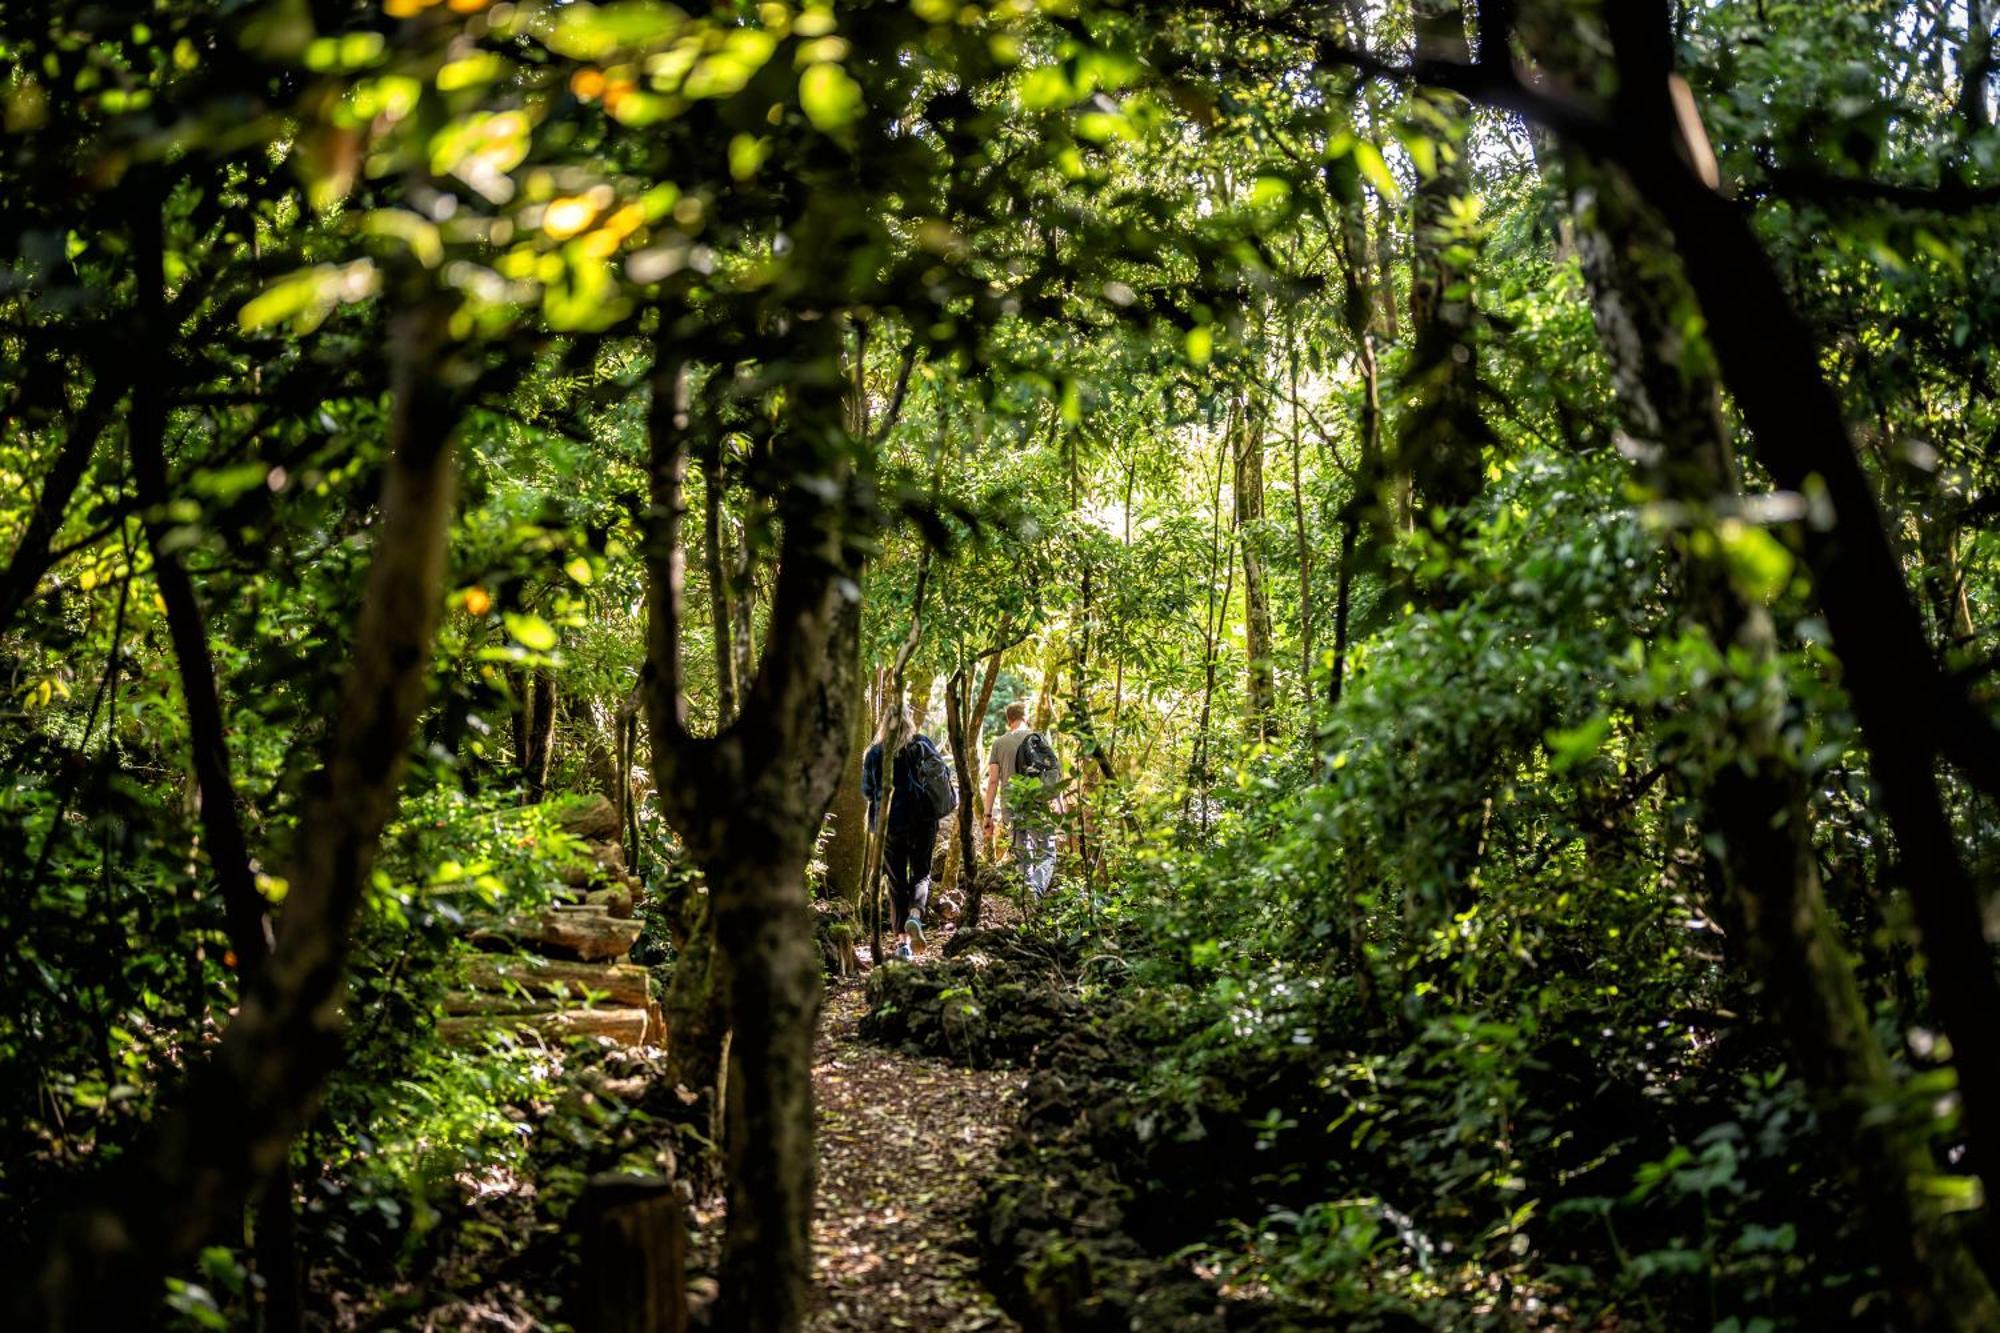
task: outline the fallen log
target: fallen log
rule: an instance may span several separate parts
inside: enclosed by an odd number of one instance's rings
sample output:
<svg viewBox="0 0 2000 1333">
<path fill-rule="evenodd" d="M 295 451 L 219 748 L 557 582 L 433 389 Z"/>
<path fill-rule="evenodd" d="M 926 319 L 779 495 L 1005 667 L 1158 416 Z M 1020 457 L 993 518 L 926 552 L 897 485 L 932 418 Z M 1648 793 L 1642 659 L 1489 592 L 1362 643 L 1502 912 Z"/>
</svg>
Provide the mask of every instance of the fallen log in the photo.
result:
<svg viewBox="0 0 2000 1333">
<path fill-rule="evenodd" d="M 604 1002 L 624 1007 L 641 1007 L 649 1001 L 648 970 L 634 965 L 594 965 L 524 956 L 488 956 L 468 959 L 462 974 L 466 986 L 474 991 L 503 992 L 516 986 L 535 995 L 580 1000 L 586 992 L 602 996 Z"/>
<path fill-rule="evenodd" d="M 642 930 L 639 920 L 620 919 L 595 911 L 560 910 L 546 912 L 531 918 L 514 918 L 484 923 L 468 937 L 475 946 L 488 949 L 530 947 L 588 962 L 615 959 L 629 952 Z"/>
<path fill-rule="evenodd" d="M 579 1036 L 605 1037 L 625 1045 L 641 1045 L 647 1030 L 649 1018 L 646 1008 L 631 1009 L 571 1009 L 545 1014 L 448 1017 L 437 1021 L 437 1035 L 448 1044 L 467 1044 L 489 1034 L 510 1029 L 532 1032 L 551 1039 Z"/>
<path fill-rule="evenodd" d="M 491 992 L 456 992 L 448 992 L 443 1001 L 444 1014 L 454 1017 L 530 1016 L 558 1012 L 567 1008 L 578 1007 L 577 1002 L 547 997 L 532 997 Z"/>
</svg>

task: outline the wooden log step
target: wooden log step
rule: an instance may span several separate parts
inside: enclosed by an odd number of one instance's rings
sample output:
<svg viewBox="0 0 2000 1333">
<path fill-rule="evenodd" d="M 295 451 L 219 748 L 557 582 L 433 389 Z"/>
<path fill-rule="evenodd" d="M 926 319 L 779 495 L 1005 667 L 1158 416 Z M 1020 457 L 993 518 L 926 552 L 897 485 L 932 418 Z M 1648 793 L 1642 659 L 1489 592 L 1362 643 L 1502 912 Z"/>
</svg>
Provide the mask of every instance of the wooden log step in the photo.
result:
<svg viewBox="0 0 2000 1333">
<path fill-rule="evenodd" d="M 452 1017 L 530 1016 L 558 1012 L 568 1008 L 582 1007 L 577 1002 L 547 997 L 530 997 L 492 992 L 468 991 L 454 991 L 446 994 L 443 1004 L 445 1014 Z"/>
<path fill-rule="evenodd" d="M 439 1019 L 437 1030 L 440 1039 L 450 1044 L 469 1044 L 493 1032 L 511 1029 L 533 1032 L 552 1039 L 580 1036 L 606 1037 L 625 1045 L 641 1045 L 648 1031 L 649 1015 L 645 1008 L 617 1009 L 569 1009 L 547 1014 L 466 1016 Z"/>
<path fill-rule="evenodd" d="M 643 929 L 639 920 L 617 918 L 598 911 L 553 910 L 531 918 L 515 918 L 484 923 L 468 937 L 475 946 L 486 948 L 530 947 L 588 962 L 619 958 L 628 953 Z"/>
<path fill-rule="evenodd" d="M 648 971 L 636 965 L 593 965 L 527 956 L 490 955 L 468 959 L 462 975 L 467 986 L 474 991 L 505 992 L 516 986 L 537 996 L 566 997 L 573 1001 L 581 1000 L 586 991 L 603 996 L 602 1003 L 626 1007 L 641 1007 L 649 1002 Z"/>
</svg>

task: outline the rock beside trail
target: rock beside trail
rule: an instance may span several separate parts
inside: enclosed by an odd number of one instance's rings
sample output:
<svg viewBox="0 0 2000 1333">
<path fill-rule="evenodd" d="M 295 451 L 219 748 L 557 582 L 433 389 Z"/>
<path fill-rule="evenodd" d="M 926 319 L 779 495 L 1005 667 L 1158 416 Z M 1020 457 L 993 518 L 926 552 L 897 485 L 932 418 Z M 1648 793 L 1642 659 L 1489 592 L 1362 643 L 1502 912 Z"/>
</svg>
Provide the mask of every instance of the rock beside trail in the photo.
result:
<svg viewBox="0 0 2000 1333">
<path fill-rule="evenodd" d="M 939 1056 L 976 1069 L 1023 1063 L 1067 1032 L 1091 1021 L 1083 1002 L 1051 971 L 1052 959 L 1042 946 L 1010 930 L 968 932 L 953 939 L 940 961 L 913 966 L 891 964 L 871 970 L 867 984 L 868 1011 L 859 1023 L 865 1040 L 911 1052 Z"/>
<path fill-rule="evenodd" d="M 602 841 L 616 844 L 621 836 L 618 812 L 609 800 L 600 794 L 594 794 L 585 799 L 566 805 L 557 816 L 558 825 L 563 831 L 586 841 Z"/>
<path fill-rule="evenodd" d="M 818 899 L 813 904 L 815 938 L 821 954 L 824 972 L 829 978 L 837 980 L 857 975 L 861 969 L 857 948 L 858 927 L 851 910 L 844 901 Z"/>
<path fill-rule="evenodd" d="M 1174 1161 L 1158 1147 L 1188 1128 L 1164 1125 L 1162 1111 L 1135 1098 L 1133 1073 L 1146 1062 L 1146 1053 L 1111 1029 L 1078 1030 L 1042 1049 L 1023 1094 L 1023 1112 L 1000 1156 L 1002 1161 L 1033 1161 L 1035 1169 L 989 1176 L 977 1218 L 984 1279 L 1009 1311 L 1031 1333 L 1122 1333 L 1130 1329 L 1271 1333 L 1305 1327 L 1288 1314 L 1244 1293 L 1226 1297 L 1174 1253 L 1146 1243 L 1148 1234 L 1178 1227 L 1159 1213 L 1188 1211 L 1186 1185 L 1197 1183 L 1186 1168 L 1213 1184 L 1213 1153 Z M 1163 1168 L 1183 1179 L 1163 1183 L 1156 1175 Z"/>
</svg>

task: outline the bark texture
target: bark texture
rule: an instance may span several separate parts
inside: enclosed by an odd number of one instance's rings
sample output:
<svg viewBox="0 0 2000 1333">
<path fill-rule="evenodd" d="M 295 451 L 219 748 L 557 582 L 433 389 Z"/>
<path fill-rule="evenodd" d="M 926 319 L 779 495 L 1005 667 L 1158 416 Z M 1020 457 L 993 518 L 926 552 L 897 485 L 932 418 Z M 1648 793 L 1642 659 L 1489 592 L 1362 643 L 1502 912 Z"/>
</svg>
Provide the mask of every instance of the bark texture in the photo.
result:
<svg viewBox="0 0 2000 1333">
<path fill-rule="evenodd" d="M 1935 1170 L 1924 1147 L 1885 1112 L 1896 1096 L 1887 1061 L 1874 1039 L 1855 975 L 1827 912 L 1812 837 L 1804 771 L 1782 734 L 1787 702 L 1769 613 L 1735 587 L 1715 533 L 1740 498 L 1733 448 L 1720 408 L 1720 391 L 1674 313 L 1688 303 L 1671 259 L 1672 239 L 1623 178 L 1572 152 L 1561 171 L 1600 337 L 1612 371 L 1622 427 L 1647 487 L 1686 524 L 1675 536 L 1687 614 L 1742 670 L 1729 725 L 1738 760 L 1717 765 L 1703 792 L 1723 901 L 1718 905 L 1836 1134 L 1861 1146 L 1848 1167 L 1885 1265 L 1917 1327 L 1985 1327 L 2000 1313 L 1989 1287 L 1921 1186 Z M 1558 79 L 1576 83 L 1585 50 L 1567 12 L 1539 25 L 1532 9 L 1527 35 Z"/>
<path fill-rule="evenodd" d="M 1992 736 L 1991 721 L 1970 712 L 1962 688 L 1942 678 L 1837 397 L 1821 373 L 1818 347 L 1738 207 L 1706 185 L 1691 162 L 1671 90 L 1671 50 L 1662 6 L 1614 4 L 1604 10 L 1619 79 L 1610 110 L 1626 133 L 1601 142 L 1671 231 L 1729 390 L 1751 433 L 1759 459 L 1781 489 L 1817 496 L 1823 520 L 1804 525 L 1801 538 L 1817 601 L 1825 614 L 1886 811 L 1902 854 L 1902 867 L 1928 960 L 1934 1008 L 1952 1043 L 1964 1103 L 1971 1164 L 1990 1182 L 2000 1167 L 2000 1024 L 2000 992 L 1979 900 L 1940 794 L 1934 765 L 1943 754 L 1968 767 L 1976 782 L 1990 782 L 1994 755 L 1970 752 Z"/>
<path fill-rule="evenodd" d="M 1233 517 L 1241 559 L 1245 605 L 1246 645 L 1246 700 L 1248 733 L 1256 741 L 1267 740 L 1273 731 L 1276 702 L 1272 617 L 1264 558 L 1259 538 L 1265 512 L 1264 447 L 1261 416 L 1247 401 L 1239 400 L 1232 409 Z"/>
<path fill-rule="evenodd" d="M 283 1164 L 339 1055 L 344 982 L 351 932 L 384 827 L 392 815 L 415 722 L 426 701 L 434 631 L 440 611 L 453 487 L 450 440 L 458 407 L 439 368 L 447 310 L 428 298 L 394 316 L 389 349 L 393 371 L 392 444 L 365 590 L 320 775 L 305 799 L 289 862 L 291 886 L 269 964 L 249 986 L 213 1057 L 193 1074 L 185 1095 L 116 1179 L 114 1191 L 67 1219 L 29 1292 L 29 1327 L 86 1330 L 123 1326 L 135 1291 L 158 1290 L 161 1275 L 240 1219 L 244 1204 Z"/>
<path fill-rule="evenodd" d="M 859 483 L 845 454 L 840 379 L 803 377 L 789 395 L 786 439 L 791 474 L 827 480 L 827 486 L 787 490 L 775 509 L 781 530 L 765 651 L 743 691 L 739 715 L 714 737 L 695 737 L 687 730 L 680 647 L 685 560 L 682 538 L 688 421 L 685 368 L 669 333 L 661 334 L 649 421 L 653 505 L 647 549 L 649 596 L 646 703 L 661 808 L 707 880 L 716 973 L 731 1024 L 726 1093 L 727 1221 L 715 1326 L 727 1330 L 791 1330 L 803 1324 L 811 1260 L 808 1240 L 814 1175 L 811 1051 L 822 991 L 804 869 L 817 830 L 846 768 L 857 698 L 860 555 L 847 539 L 852 487 Z M 800 335 L 799 365 L 838 364 L 825 321 Z"/>
</svg>

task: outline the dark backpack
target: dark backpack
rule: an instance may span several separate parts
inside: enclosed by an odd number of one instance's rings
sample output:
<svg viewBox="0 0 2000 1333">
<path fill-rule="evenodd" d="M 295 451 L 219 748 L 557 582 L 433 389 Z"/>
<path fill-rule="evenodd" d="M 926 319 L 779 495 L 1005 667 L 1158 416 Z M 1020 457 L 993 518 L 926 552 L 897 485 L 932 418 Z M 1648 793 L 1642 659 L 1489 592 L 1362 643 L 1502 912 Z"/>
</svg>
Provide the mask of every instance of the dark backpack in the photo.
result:
<svg viewBox="0 0 2000 1333">
<path fill-rule="evenodd" d="M 1047 739 L 1040 731 L 1030 731 L 1023 739 L 1016 753 L 1016 772 L 1021 775 L 1039 778 L 1046 787 L 1060 778 L 1060 762 Z"/>
<path fill-rule="evenodd" d="M 940 820 L 956 810 L 958 803 L 958 796 L 949 767 L 938 748 L 925 737 L 918 736 L 905 746 L 898 768 L 907 774 L 907 788 L 905 794 L 925 802 L 933 820 Z"/>
</svg>

